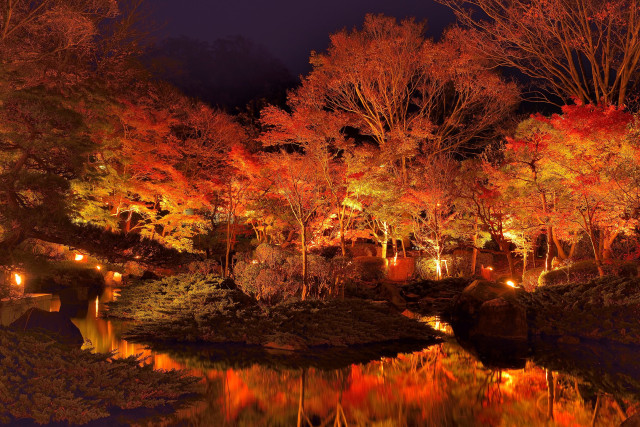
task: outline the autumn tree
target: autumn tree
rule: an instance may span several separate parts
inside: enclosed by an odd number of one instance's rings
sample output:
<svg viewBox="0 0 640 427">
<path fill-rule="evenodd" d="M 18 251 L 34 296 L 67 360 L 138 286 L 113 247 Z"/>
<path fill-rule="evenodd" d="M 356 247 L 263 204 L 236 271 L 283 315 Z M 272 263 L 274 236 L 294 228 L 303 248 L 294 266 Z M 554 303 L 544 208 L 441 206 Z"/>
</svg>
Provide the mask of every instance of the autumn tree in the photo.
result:
<svg viewBox="0 0 640 427">
<path fill-rule="evenodd" d="M 331 43 L 327 53 L 313 53 L 311 59 L 313 70 L 304 80 L 300 92 L 302 97 L 318 106 L 334 111 L 347 113 L 361 135 L 372 138 L 380 148 L 385 160 L 392 163 L 405 183 L 407 176 L 407 161 L 420 152 L 426 155 L 434 155 L 466 149 L 488 135 L 504 118 L 516 101 L 516 89 L 485 68 L 481 61 L 467 52 L 464 43 L 451 33 L 440 43 L 435 43 L 423 37 L 424 26 L 412 20 L 405 20 L 399 23 L 394 18 L 367 14 L 362 30 L 342 31 L 331 36 Z"/>
<path fill-rule="evenodd" d="M 513 209 L 510 194 L 490 180 L 490 174 L 494 166 L 486 159 L 470 159 L 463 162 L 457 182 L 460 191 L 457 206 L 460 212 L 468 212 L 470 218 L 475 218 L 479 224 L 491 237 L 498 246 L 501 253 L 505 255 L 508 263 L 510 275 L 515 278 L 515 264 L 512 253 L 510 236 L 513 232 L 512 223 L 517 212 Z"/>
<path fill-rule="evenodd" d="M 261 178 L 271 183 L 271 190 L 267 197 L 274 197 L 282 202 L 280 206 L 287 208 L 293 216 L 298 227 L 299 233 L 301 257 L 302 261 L 302 299 L 306 298 L 309 292 L 307 277 L 308 262 L 307 262 L 309 226 L 314 218 L 322 215 L 330 202 L 326 184 L 319 172 L 317 163 L 309 156 L 299 153 L 290 153 L 283 150 L 277 153 L 267 153 L 262 158 L 265 175 Z"/>
<path fill-rule="evenodd" d="M 538 82 L 547 94 L 555 95 L 566 102 L 575 96 L 584 103 L 624 105 L 637 82 L 640 57 L 640 4 L 635 0 L 616 0 L 604 2 L 597 0 L 518 0 L 507 2 L 496 0 L 439 0 L 454 10 L 462 24 L 473 30 L 465 36 L 465 40 L 497 65 L 514 68 Z"/>
<path fill-rule="evenodd" d="M 550 221 L 562 224 L 566 227 L 579 227 L 589 238 L 600 274 L 604 274 L 602 265 L 603 259 L 610 257 L 611 245 L 618 234 L 627 230 L 633 225 L 633 211 L 637 205 L 637 183 L 635 178 L 637 169 L 636 146 L 630 138 L 631 115 L 620 108 L 578 104 L 563 107 L 563 114 L 549 117 L 535 116 L 518 136 L 507 145 L 506 157 L 511 168 L 517 168 L 522 179 L 529 179 L 528 187 L 541 195 L 543 213 L 551 214 Z M 548 192 L 540 193 L 543 181 Z M 551 203 L 555 212 L 547 210 Z"/>
<path fill-rule="evenodd" d="M 312 162 L 316 165 L 316 170 L 327 189 L 338 225 L 338 233 L 342 255 L 346 254 L 346 237 L 350 214 L 349 201 L 355 198 L 358 190 L 355 181 L 359 177 L 358 172 L 353 170 L 354 163 L 352 161 L 356 155 L 356 146 L 345 136 L 344 129 L 347 124 L 347 116 L 339 112 L 328 112 L 300 99 L 297 93 L 291 93 L 289 103 L 292 110 L 291 114 L 275 107 L 268 107 L 262 110 L 262 122 L 266 130 L 260 139 L 268 146 L 289 146 L 301 151 Z"/>
<path fill-rule="evenodd" d="M 450 243 L 457 233 L 455 220 L 458 213 L 455 209 L 455 201 L 458 196 L 458 192 L 455 186 L 455 179 L 459 166 L 454 160 L 444 156 L 422 162 L 413 168 L 410 186 L 403 197 L 410 207 L 411 222 L 414 241 L 419 248 L 426 251 L 436 262 L 436 275 L 438 280 L 442 278 L 441 266 L 442 262 L 442 256 Z"/>
<path fill-rule="evenodd" d="M 123 17 L 115 2 L 98 0 L 89 2 L 80 2 L 64 0 L 32 2 L 18 0 L 1 2 L 0 11 L 0 102 L 3 106 L 0 116 L 0 159 L 2 189 L 0 193 L 5 248 L 16 244 L 39 224 L 64 217 L 76 207 L 65 199 L 72 195 L 69 190 L 69 181 L 85 173 L 84 164 L 102 141 L 103 124 L 109 120 L 106 108 L 114 99 L 105 95 L 107 83 L 99 73 L 97 65 L 106 63 L 116 56 L 121 59 L 130 54 L 127 47 L 111 38 L 116 32 L 105 32 L 107 28 Z"/>
</svg>

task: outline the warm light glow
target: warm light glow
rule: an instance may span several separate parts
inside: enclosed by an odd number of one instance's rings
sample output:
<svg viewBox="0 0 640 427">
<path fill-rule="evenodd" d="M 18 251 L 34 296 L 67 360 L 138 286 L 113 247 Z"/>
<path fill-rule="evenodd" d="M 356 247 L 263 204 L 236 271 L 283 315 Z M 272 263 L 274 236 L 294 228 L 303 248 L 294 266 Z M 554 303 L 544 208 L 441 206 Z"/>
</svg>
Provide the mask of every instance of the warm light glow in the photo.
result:
<svg viewBox="0 0 640 427">
<path fill-rule="evenodd" d="M 507 285 L 514 288 L 516 287 L 515 283 L 512 281 L 510 280 L 506 282 Z"/>
<path fill-rule="evenodd" d="M 393 259 L 393 264 L 395 265 L 397 262 L 398 253 L 396 252 Z"/>
<path fill-rule="evenodd" d="M 77 261 L 82 261 L 84 259 L 84 255 L 82 254 L 76 253 L 75 256 L 74 260 Z"/>
<path fill-rule="evenodd" d="M 251 261 L 252 264 L 258 264 L 259 262 L 259 261 L 254 259 L 254 260 Z"/>
<path fill-rule="evenodd" d="M 97 270 L 101 270 L 102 267 L 99 265 L 97 265 L 96 268 Z"/>
<path fill-rule="evenodd" d="M 137 255 L 133 257 L 136 259 L 141 259 L 141 256 L 139 255 Z"/>
<path fill-rule="evenodd" d="M 121 273 L 117 272 L 114 272 L 113 277 L 116 280 L 120 280 L 121 278 Z"/>
<path fill-rule="evenodd" d="M 97 295 L 95 302 L 95 317 L 98 318 L 99 306 L 99 298 Z"/>
<path fill-rule="evenodd" d="M 486 268 L 491 271 L 493 270 L 493 268 L 489 266 L 489 267 Z"/>
<path fill-rule="evenodd" d="M 14 273 L 14 278 L 17 285 L 21 285 L 23 280 L 21 275 L 17 273 Z"/>
</svg>

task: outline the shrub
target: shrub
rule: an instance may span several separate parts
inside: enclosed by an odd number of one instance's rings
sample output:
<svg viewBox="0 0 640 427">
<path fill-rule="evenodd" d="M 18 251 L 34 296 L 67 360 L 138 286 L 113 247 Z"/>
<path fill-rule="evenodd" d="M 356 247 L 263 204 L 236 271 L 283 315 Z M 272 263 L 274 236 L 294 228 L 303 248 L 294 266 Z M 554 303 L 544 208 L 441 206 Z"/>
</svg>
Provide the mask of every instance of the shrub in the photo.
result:
<svg viewBox="0 0 640 427">
<path fill-rule="evenodd" d="M 567 265 L 541 274 L 538 280 L 538 285 L 543 286 L 554 285 L 572 282 L 582 282 L 599 276 L 598 270 L 595 260 L 585 260 L 567 264 Z M 614 275 L 626 277 L 636 277 L 638 274 L 638 268 L 636 264 L 632 262 L 613 262 L 602 265 L 606 275 Z"/>
<path fill-rule="evenodd" d="M 540 275 L 544 272 L 544 266 L 532 268 L 525 271 L 522 282 L 521 284 L 526 291 L 530 292 L 534 290 L 538 286 L 539 280 Z"/>
<path fill-rule="evenodd" d="M 378 281 L 384 279 L 386 275 L 387 265 L 387 260 L 383 258 L 368 256 L 366 257 L 362 257 L 354 258 L 353 262 L 357 265 L 357 274 L 360 279 L 364 281 Z"/>
<path fill-rule="evenodd" d="M 242 291 L 259 300 L 270 304 L 274 304 L 301 293 L 302 285 L 302 273 L 301 256 L 276 246 L 261 244 L 251 257 L 247 254 L 239 254 L 234 265 L 234 279 L 237 285 Z M 345 257 L 335 257 L 330 260 L 315 254 L 307 254 L 307 277 L 310 295 L 320 298 L 337 293 L 337 288 L 342 286 L 346 283 L 356 280 L 360 275 L 360 270 L 358 265 Z"/>
</svg>

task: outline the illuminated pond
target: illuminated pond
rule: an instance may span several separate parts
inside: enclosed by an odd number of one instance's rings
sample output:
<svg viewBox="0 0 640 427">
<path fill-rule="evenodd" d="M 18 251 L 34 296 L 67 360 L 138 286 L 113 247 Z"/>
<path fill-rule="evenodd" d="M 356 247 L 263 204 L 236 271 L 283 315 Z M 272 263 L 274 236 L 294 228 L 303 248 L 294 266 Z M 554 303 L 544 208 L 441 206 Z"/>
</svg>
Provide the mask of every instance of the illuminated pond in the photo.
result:
<svg viewBox="0 0 640 427">
<path fill-rule="evenodd" d="M 640 376 L 639 349 L 621 346 L 535 344 L 525 360 L 513 349 L 481 351 L 466 344 L 461 345 L 452 337 L 441 344 L 391 357 L 371 356 L 371 361 L 328 368 L 309 363 L 313 356 L 291 363 L 296 358 L 285 352 L 257 353 L 245 347 L 176 348 L 152 352 L 143 345 L 129 342 L 119 337 L 127 326 L 119 321 L 101 319 L 98 315 L 117 294 L 116 290 L 107 287 L 102 295 L 86 304 L 74 307 L 62 307 L 97 352 L 117 351 L 122 356 L 141 354 L 157 369 L 185 369 L 202 379 L 204 397 L 191 406 L 173 413 L 147 414 L 142 418 L 117 420 L 124 424 L 155 425 L 298 425 L 457 426 L 494 425 L 498 426 L 549 425 L 573 426 L 578 425 L 617 425 L 639 410 Z M 434 319 L 432 325 L 449 332 L 448 326 Z M 332 357 L 339 360 L 340 349 Z M 59 301 L 51 310 L 60 309 Z"/>
</svg>

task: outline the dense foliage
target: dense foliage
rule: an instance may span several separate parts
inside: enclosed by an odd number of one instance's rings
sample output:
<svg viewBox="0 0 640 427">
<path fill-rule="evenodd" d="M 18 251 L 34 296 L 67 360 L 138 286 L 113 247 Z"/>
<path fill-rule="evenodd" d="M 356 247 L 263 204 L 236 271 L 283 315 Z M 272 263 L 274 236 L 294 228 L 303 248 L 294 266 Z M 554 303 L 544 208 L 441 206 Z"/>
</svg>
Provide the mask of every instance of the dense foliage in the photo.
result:
<svg viewBox="0 0 640 427">
<path fill-rule="evenodd" d="M 320 301 L 316 300 L 302 301 L 294 299 L 269 307 L 259 305 L 256 300 L 233 288 L 233 282 L 213 276 L 196 275 L 174 276 L 151 282 L 143 282 L 124 288 L 119 299 L 109 307 L 108 315 L 118 317 L 133 319 L 137 321 L 127 332 L 127 338 L 149 342 L 190 343 L 214 343 L 229 342 L 300 349 L 318 346 L 342 346 L 405 340 L 433 340 L 437 333 L 429 327 L 391 311 L 387 306 L 354 299 Z"/>
</svg>

